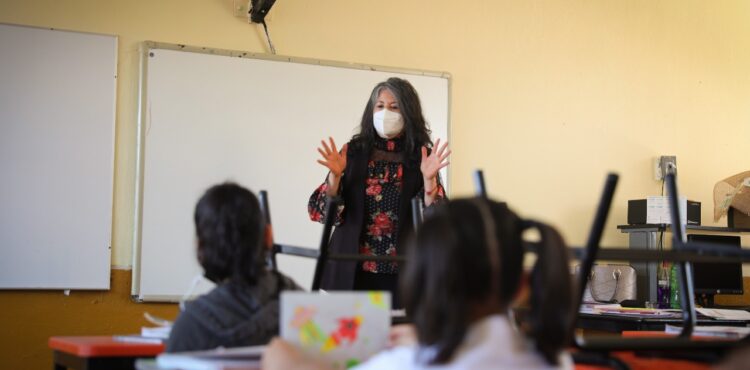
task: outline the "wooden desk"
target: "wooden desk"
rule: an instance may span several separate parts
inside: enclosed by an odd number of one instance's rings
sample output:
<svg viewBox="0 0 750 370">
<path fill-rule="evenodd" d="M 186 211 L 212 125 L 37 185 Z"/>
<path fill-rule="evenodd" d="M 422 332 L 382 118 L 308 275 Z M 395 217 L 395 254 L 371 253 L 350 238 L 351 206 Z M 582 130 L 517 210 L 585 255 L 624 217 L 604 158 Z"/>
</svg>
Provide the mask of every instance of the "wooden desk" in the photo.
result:
<svg viewBox="0 0 750 370">
<path fill-rule="evenodd" d="M 69 368 L 80 370 L 132 370 L 136 359 L 144 357 L 154 357 L 164 351 L 164 344 L 137 343 L 117 341 L 111 336 L 58 336 L 49 338 L 48 345 L 53 351 L 53 369 L 58 370 Z"/>
</svg>

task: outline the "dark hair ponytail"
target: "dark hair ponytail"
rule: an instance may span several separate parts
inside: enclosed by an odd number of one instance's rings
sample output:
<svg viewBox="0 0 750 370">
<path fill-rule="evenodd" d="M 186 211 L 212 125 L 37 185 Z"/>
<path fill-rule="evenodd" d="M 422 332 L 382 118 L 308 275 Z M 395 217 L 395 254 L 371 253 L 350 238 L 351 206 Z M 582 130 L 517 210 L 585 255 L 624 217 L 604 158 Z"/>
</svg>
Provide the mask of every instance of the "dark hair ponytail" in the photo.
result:
<svg viewBox="0 0 750 370">
<path fill-rule="evenodd" d="M 524 333 L 535 341 L 538 352 L 551 364 L 558 364 L 558 354 L 567 345 L 572 316 L 572 296 L 567 251 L 561 236 L 550 226 L 520 219 L 506 204 L 482 198 L 452 200 L 434 207 L 417 233 L 412 238 L 409 252 L 409 261 L 401 277 L 401 293 L 406 310 L 414 320 L 421 350 L 417 354 L 418 361 L 433 364 L 445 364 L 451 360 L 463 341 L 471 321 L 470 315 L 472 308 L 485 303 L 492 297 L 497 297 L 501 311 L 509 308 L 519 291 L 522 279 L 524 250 L 522 235 L 527 228 L 539 229 L 541 236 L 538 258 L 531 275 L 531 311 L 523 323 Z"/>
<path fill-rule="evenodd" d="M 553 228 L 545 224 L 532 221 L 526 221 L 523 228 L 534 228 L 538 230 L 541 236 L 536 262 L 532 270 L 531 279 L 530 314 L 528 318 L 527 333 L 534 341 L 537 349 L 550 364 L 558 364 L 558 353 L 567 346 L 570 338 L 570 327 L 573 321 L 573 296 L 567 249 L 561 235 Z"/>
</svg>

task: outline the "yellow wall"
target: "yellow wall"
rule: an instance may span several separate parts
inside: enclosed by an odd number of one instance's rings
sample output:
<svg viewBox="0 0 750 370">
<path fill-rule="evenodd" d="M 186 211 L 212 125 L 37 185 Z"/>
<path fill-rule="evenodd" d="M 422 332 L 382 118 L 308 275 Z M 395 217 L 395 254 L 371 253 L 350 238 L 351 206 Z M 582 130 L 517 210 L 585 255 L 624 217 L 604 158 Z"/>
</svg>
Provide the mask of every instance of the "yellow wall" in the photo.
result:
<svg viewBox="0 0 750 370">
<path fill-rule="evenodd" d="M 677 154 L 681 192 L 703 203 L 703 224 L 711 224 L 712 188 L 717 180 L 750 168 L 750 21 L 750 1 L 647 1 L 512 1 L 382 0 L 377 2 L 356 0 L 278 0 L 267 21 L 278 53 L 287 55 L 450 72 L 453 78 L 451 128 L 453 196 L 472 193 L 471 172 L 476 168 L 484 169 L 491 196 L 506 200 L 524 214 L 556 223 L 571 244 L 583 244 L 606 171 L 618 171 L 622 178 L 604 240 L 606 245 L 624 245 L 627 239 L 614 228 L 626 220 L 626 200 L 660 193 L 659 183 L 652 179 L 652 158 L 661 154 Z M 113 237 L 113 265 L 131 265 L 133 221 L 138 44 L 146 40 L 261 52 L 267 49 L 258 28 L 233 15 L 231 0 L 0 0 L 0 22 L 119 35 L 119 49 Z M 36 299 L 37 293 L 22 293 L 13 299 Z"/>
<path fill-rule="evenodd" d="M 144 319 L 143 313 L 147 312 L 155 316 L 173 320 L 178 314 L 177 304 L 149 304 L 135 303 L 130 300 L 130 271 L 112 270 L 110 291 L 72 291 L 68 297 L 60 291 L 0 291 L 0 369 L 48 369 L 52 367 L 52 353 L 46 344 L 50 336 L 132 334 L 139 333 L 142 326 L 153 326 Z"/>
<path fill-rule="evenodd" d="M 745 1 L 467 1 L 458 6 L 447 0 L 318 1 L 278 0 L 267 21 L 279 54 L 451 72 L 452 76 L 452 183 L 454 196 L 472 193 L 471 170 L 483 167 L 491 195 L 509 201 L 518 211 L 556 223 L 571 244 L 582 244 L 605 172 L 614 169 L 623 176 L 604 244 L 623 244 L 626 240 L 613 227 L 626 219 L 626 200 L 660 193 L 659 184 L 652 179 L 652 158 L 661 154 L 674 154 L 678 157 L 681 191 L 704 204 L 703 221 L 711 223 L 712 185 L 720 179 L 748 168 L 750 125 L 750 24 L 747 20 L 750 4 Z M 131 265 L 133 218 L 138 44 L 147 40 L 262 52 L 267 50 L 260 29 L 233 15 L 232 0 L 0 0 L 0 22 L 113 34 L 119 36 L 119 52 L 113 240 L 113 265 Z"/>
</svg>

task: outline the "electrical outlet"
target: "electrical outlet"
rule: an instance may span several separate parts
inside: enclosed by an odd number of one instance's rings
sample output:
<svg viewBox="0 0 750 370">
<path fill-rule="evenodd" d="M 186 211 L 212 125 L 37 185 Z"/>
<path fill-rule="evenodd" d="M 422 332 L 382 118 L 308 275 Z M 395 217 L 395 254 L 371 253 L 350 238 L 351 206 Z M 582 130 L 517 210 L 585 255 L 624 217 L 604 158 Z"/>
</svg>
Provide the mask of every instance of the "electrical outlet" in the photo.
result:
<svg viewBox="0 0 750 370">
<path fill-rule="evenodd" d="M 233 6 L 234 16 L 239 17 L 247 18 L 248 17 L 249 7 L 250 1 L 246 0 L 232 0 L 233 2 Z"/>
<path fill-rule="evenodd" d="M 676 164 L 676 156 L 662 156 L 655 158 L 654 167 L 654 174 L 655 180 L 659 181 L 663 180 L 666 174 L 676 172 L 677 167 Z"/>
</svg>

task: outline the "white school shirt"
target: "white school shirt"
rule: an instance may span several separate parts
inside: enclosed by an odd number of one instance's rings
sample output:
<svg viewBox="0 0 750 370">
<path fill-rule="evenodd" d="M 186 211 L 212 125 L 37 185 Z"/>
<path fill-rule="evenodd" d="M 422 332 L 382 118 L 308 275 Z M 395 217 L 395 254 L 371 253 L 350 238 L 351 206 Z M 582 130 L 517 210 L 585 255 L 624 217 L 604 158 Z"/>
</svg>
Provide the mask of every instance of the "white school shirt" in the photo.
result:
<svg viewBox="0 0 750 370">
<path fill-rule="evenodd" d="M 379 353 L 367 361 L 351 370 L 388 370 L 392 369 L 415 370 L 502 369 L 532 369 L 536 370 L 567 369 L 573 369 L 573 363 L 571 357 L 566 353 L 561 353 L 558 366 L 548 364 L 542 356 L 536 351 L 531 342 L 516 333 L 504 315 L 492 315 L 481 320 L 473 325 L 467 333 L 464 342 L 459 346 L 450 363 L 439 365 L 427 365 L 417 362 L 417 347 L 399 347 Z"/>
</svg>

